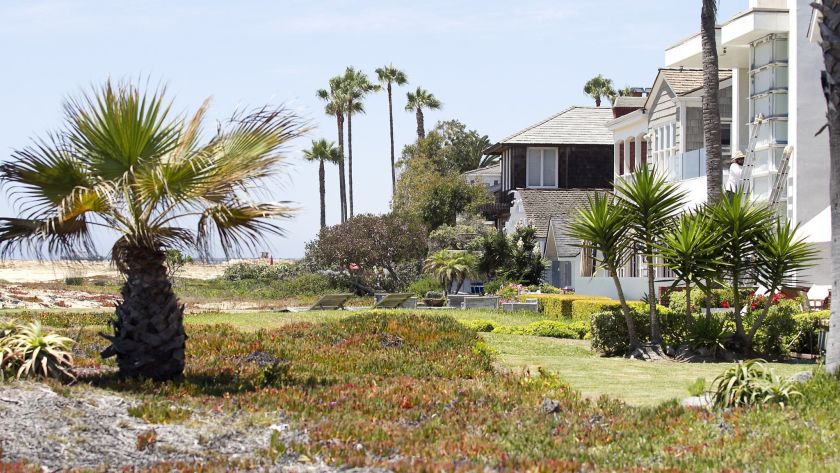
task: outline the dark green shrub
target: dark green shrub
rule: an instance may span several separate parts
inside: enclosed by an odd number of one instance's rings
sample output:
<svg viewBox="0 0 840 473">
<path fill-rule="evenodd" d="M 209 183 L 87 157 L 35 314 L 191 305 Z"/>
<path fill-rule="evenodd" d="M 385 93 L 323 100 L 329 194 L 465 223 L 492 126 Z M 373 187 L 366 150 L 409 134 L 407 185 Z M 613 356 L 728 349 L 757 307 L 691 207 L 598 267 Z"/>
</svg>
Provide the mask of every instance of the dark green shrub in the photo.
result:
<svg viewBox="0 0 840 473">
<path fill-rule="evenodd" d="M 498 326 L 495 322 L 487 320 L 472 320 L 460 322 L 465 326 L 477 332 L 493 332 L 496 327 Z"/>
<path fill-rule="evenodd" d="M 818 338 L 820 327 L 820 321 L 830 317 L 830 312 L 829 310 L 798 314 L 793 317 L 796 325 L 796 340 L 790 350 L 799 353 L 818 354 Z"/>
<path fill-rule="evenodd" d="M 753 351 L 757 352 L 772 358 L 779 358 L 787 355 L 796 338 L 797 333 L 797 325 L 794 317 L 799 311 L 799 303 L 795 300 L 781 300 L 775 305 L 771 306 L 767 317 L 757 331 L 753 343 Z M 748 313 L 744 320 L 746 326 L 750 327 L 761 313 L 758 309 Z"/>
<path fill-rule="evenodd" d="M 299 274 L 299 269 L 296 264 L 280 263 L 270 265 L 263 263 L 256 263 L 243 262 L 230 265 L 223 272 L 223 278 L 230 281 L 249 280 L 285 280 L 293 277 Z"/>
<path fill-rule="evenodd" d="M 350 291 L 349 287 L 340 285 L 339 283 L 328 276 L 315 273 L 304 273 L 289 278 L 282 281 L 278 287 L 279 291 L 289 297 L 303 295 L 320 295 L 337 290 L 346 291 Z"/>
<path fill-rule="evenodd" d="M 629 350 L 629 341 L 626 322 L 621 310 L 605 310 L 591 315 L 591 333 L 592 349 L 607 356 L 620 355 L 626 354 Z M 637 335 L 641 341 L 649 339 L 649 315 L 632 309 L 631 314 L 634 320 Z"/>
<path fill-rule="evenodd" d="M 434 278 L 428 276 L 424 276 L 416 280 L 408 286 L 407 292 L 413 293 L 418 297 L 424 297 L 427 292 L 440 290 L 439 289 L 441 285 L 439 281 Z"/>
<path fill-rule="evenodd" d="M 685 313 L 676 311 L 672 309 L 663 310 L 660 308 L 659 313 L 660 331 L 664 346 L 678 347 L 686 341 L 688 334 L 686 323 Z M 649 315 L 647 307 L 639 309 L 644 313 Z"/>
<path fill-rule="evenodd" d="M 535 322 L 526 326 L 530 334 L 543 337 L 547 337 L 569 339 L 576 339 L 580 338 L 577 331 L 572 328 L 569 324 L 557 321 L 547 320 L 544 320 Z"/>
<path fill-rule="evenodd" d="M 496 294 L 500 290 L 502 286 L 509 284 L 510 282 L 500 278 L 485 282 L 484 289 L 485 294 Z"/>
<path fill-rule="evenodd" d="M 725 342 L 732 333 L 726 319 L 715 314 L 710 314 L 702 313 L 695 319 L 693 324 L 689 331 L 687 342 L 693 349 L 705 349 L 710 351 L 713 356 L 719 352 L 725 350 Z"/>
<path fill-rule="evenodd" d="M 69 286 L 82 286 L 84 283 L 84 278 L 79 276 L 67 276 L 64 280 L 65 284 Z"/>
</svg>

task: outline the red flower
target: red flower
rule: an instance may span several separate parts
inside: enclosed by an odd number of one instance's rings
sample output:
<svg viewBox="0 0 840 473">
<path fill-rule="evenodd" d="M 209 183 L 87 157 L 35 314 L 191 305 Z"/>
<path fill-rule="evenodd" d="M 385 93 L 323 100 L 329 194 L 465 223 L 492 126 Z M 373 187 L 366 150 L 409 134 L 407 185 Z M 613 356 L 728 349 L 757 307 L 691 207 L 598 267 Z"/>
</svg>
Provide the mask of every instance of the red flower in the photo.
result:
<svg viewBox="0 0 840 473">
<path fill-rule="evenodd" d="M 729 302 L 727 300 L 723 300 L 721 303 L 721 307 L 726 309 L 730 308 Z"/>
</svg>

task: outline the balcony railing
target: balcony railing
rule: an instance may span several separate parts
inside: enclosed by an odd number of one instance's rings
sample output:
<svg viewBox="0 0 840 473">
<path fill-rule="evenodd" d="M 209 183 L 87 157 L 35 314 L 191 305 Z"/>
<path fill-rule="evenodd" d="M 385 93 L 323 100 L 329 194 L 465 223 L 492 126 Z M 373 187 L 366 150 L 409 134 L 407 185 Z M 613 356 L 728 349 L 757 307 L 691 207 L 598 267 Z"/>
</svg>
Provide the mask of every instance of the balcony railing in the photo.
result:
<svg viewBox="0 0 840 473">
<path fill-rule="evenodd" d="M 650 161 L 658 165 L 659 171 L 665 173 L 669 181 L 675 181 L 686 180 L 706 176 L 706 159 L 705 148 L 701 148 L 661 159 L 659 163 L 655 160 Z M 726 169 L 728 160 L 730 156 L 730 147 L 724 146 L 722 149 L 722 157 L 724 161 L 723 169 Z M 628 181 L 632 179 L 631 174 L 619 177 Z"/>
</svg>

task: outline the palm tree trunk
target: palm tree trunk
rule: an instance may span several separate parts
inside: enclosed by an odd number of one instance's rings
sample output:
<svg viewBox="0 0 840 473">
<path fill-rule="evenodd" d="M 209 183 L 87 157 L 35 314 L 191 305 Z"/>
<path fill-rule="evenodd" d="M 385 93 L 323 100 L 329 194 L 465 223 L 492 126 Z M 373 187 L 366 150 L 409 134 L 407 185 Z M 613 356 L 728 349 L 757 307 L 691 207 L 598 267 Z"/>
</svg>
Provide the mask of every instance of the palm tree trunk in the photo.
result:
<svg viewBox="0 0 840 473">
<path fill-rule="evenodd" d="M 822 4 L 812 3 L 811 6 L 821 11 L 823 16 L 820 26 L 825 67 L 823 75 L 823 88 L 827 103 L 827 114 L 829 134 L 830 158 L 830 199 L 832 234 L 831 249 L 832 255 L 832 276 L 833 282 L 832 297 L 837 298 L 840 290 L 840 2 L 836 0 L 822 0 Z M 840 308 L 837 302 L 832 301 L 826 350 L 826 370 L 832 374 L 840 370 Z"/>
<path fill-rule="evenodd" d="M 595 99 L 596 107 L 600 107 L 601 105 L 601 100 L 600 96 L 596 96 Z"/>
<path fill-rule="evenodd" d="M 719 101 L 719 65 L 716 44 L 716 18 L 717 0 L 703 0 L 703 5 L 701 13 L 701 34 L 703 57 L 703 92 L 702 111 L 704 131 L 704 142 L 706 157 L 707 187 L 707 199 L 709 203 L 716 203 L 722 198 L 722 172 L 721 127 Z"/>
<path fill-rule="evenodd" d="M 143 247 L 133 247 L 126 251 L 124 259 L 126 281 L 121 289 L 122 300 L 116 308 L 116 319 L 113 324 L 114 336 L 103 335 L 113 343 L 100 354 L 105 358 L 116 356 L 120 375 L 124 377 L 136 377 L 152 379 L 156 381 L 175 379 L 182 375 L 185 364 L 185 342 L 187 338 L 184 330 L 183 319 L 184 305 L 180 304 L 167 277 L 164 252 L 160 249 L 151 249 Z"/>
<path fill-rule="evenodd" d="M 396 176 L 395 171 L 395 153 L 394 128 L 392 98 L 392 86 L 390 81 L 387 84 L 388 104 L 389 108 L 389 120 L 390 142 L 391 173 L 392 177 L 392 196 L 395 195 Z"/>
<path fill-rule="evenodd" d="M 610 266 L 608 269 L 612 277 L 620 303 L 621 309 L 626 322 L 631 352 L 641 346 L 635 328 L 635 323 L 630 312 L 620 281 L 617 275 L 617 271 L 615 267 Z"/>
<path fill-rule="evenodd" d="M 338 165 L 339 169 L 340 191 L 341 223 L 344 223 L 347 219 L 346 181 L 345 174 L 344 151 L 344 136 L 343 129 L 344 119 L 343 115 L 339 112 L 336 114 L 338 131 L 338 144 L 340 155 L 340 159 Z"/>
<path fill-rule="evenodd" d="M 424 118 L 422 108 L 418 106 L 416 110 L 417 132 L 418 140 L 425 138 L 424 122 Z"/>
<path fill-rule="evenodd" d="M 353 218 L 354 214 L 353 189 L 353 174 L 352 131 L 352 112 L 347 114 L 347 127 L 348 131 L 347 135 L 348 143 L 348 173 L 349 195 L 349 218 Z M 352 101 L 349 106 L 352 110 Z"/>
<path fill-rule="evenodd" d="M 655 292 L 655 269 L 653 263 L 653 247 L 650 245 L 646 245 L 646 262 L 648 269 L 647 280 L 648 278 L 649 309 L 651 340 L 652 344 L 657 345 L 662 345 L 660 325 L 656 311 L 656 307 L 658 298 Z"/>
<path fill-rule="evenodd" d="M 322 229 L 326 227 L 325 192 L 325 168 L 323 158 L 319 162 L 319 182 L 320 204 L 320 225 Z"/>
</svg>

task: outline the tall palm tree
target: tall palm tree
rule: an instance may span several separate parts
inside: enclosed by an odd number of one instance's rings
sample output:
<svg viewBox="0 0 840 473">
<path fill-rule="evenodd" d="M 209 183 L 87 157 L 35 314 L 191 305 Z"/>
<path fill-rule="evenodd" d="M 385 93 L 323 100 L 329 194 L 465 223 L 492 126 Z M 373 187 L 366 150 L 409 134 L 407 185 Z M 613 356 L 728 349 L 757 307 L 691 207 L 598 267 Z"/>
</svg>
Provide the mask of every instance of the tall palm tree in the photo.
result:
<svg viewBox="0 0 840 473">
<path fill-rule="evenodd" d="M 597 76 L 587 81 L 584 87 L 584 93 L 594 99 L 597 107 L 601 107 L 602 98 L 607 98 L 611 100 L 616 94 L 615 89 L 614 91 L 612 80 L 605 78 L 603 75 L 599 74 Z"/>
<path fill-rule="evenodd" d="M 344 122 L 345 120 L 346 94 L 342 76 L 335 76 L 329 80 L 329 89 L 319 89 L 316 93 L 317 96 L 326 102 L 325 107 L 325 113 L 335 117 L 338 131 L 338 139 L 339 159 L 338 163 L 339 173 L 341 220 L 342 223 L 347 220 L 347 206 L 346 179 L 344 157 Z"/>
<path fill-rule="evenodd" d="M 628 224 L 632 231 L 632 237 L 644 253 L 647 268 L 649 311 L 651 323 L 651 342 L 656 345 L 661 345 L 662 341 L 656 310 L 654 256 L 656 244 L 669 224 L 686 203 L 688 195 L 674 183 L 668 182 L 667 178 L 652 167 L 642 166 L 633 175 L 632 180 L 616 182 L 616 195 L 623 199 L 628 212 Z"/>
<path fill-rule="evenodd" d="M 392 85 L 402 86 L 409 82 L 408 81 L 405 73 L 397 69 L 391 64 L 375 70 L 379 81 L 384 85 L 388 96 L 389 120 L 390 144 L 391 171 L 392 179 L 392 195 L 395 191 L 396 179 L 395 154 L 394 129 L 392 94 Z"/>
<path fill-rule="evenodd" d="M 619 201 L 606 194 L 597 194 L 588 198 L 588 202 L 578 212 L 569 228 L 569 235 L 579 241 L 582 251 L 594 251 L 596 260 L 599 265 L 608 271 L 613 280 L 626 324 L 631 351 L 641 347 L 632 316 L 623 291 L 618 275 L 618 269 L 625 263 L 631 241 L 627 236 L 626 228 L 628 224 L 627 217 L 628 212 Z"/>
<path fill-rule="evenodd" d="M 719 101 L 719 65 L 716 41 L 716 28 L 717 0 L 703 0 L 701 14 L 701 32 L 703 76 L 703 89 L 702 112 L 704 132 L 704 141 L 706 160 L 707 190 L 707 202 L 714 204 L 721 199 L 723 187 L 721 136 L 721 125 Z"/>
<path fill-rule="evenodd" d="M 431 93 L 421 87 L 417 87 L 416 92 L 407 92 L 407 103 L 405 107 L 405 111 L 415 111 L 417 123 L 417 132 L 418 140 L 425 138 L 425 134 L 423 108 L 434 110 L 440 109 L 442 105 L 440 101 Z"/>
<path fill-rule="evenodd" d="M 348 164 L 349 202 L 349 218 L 354 217 L 353 172 L 352 126 L 352 116 L 357 113 L 365 113 L 363 99 L 369 93 L 378 90 L 378 86 L 370 82 L 366 74 L 351 67 L 347 67 L 343 76 L 342 80 L 345 92 L 345 102 L 346 100 L 345 113 L 347 118 Z"/>
<path fill-rule="evenodd" d="M 309 161 L 318 161 L 319 165 L 319 182 L 320 204 L 320 225 L 322 229 L 326 227 L 325 184 L 325 162 L 337 164 L 341 162 L 341 155 L 339 149 L 336 147 L 334 142 L 328 142 L 326 139 L 312 140 L 311 148 L 303 151 L 305 159 Z"/>
<path fill-rule="evenodd" d="M 825 66 L 822 78 L 823 88 L 827 104 L 827 114 L 829 134 L 830 158 L 830 190 L 832 233 L 832 266 L 833 288 L 832 293 L 836 298 L 840 291 L 840 230 L 840 0 L 822 0 L 820 4 L 816 2 L 811 4 L 823 14 L 819 25 Z M 840 304 L 834 303 L 831 307 L 830 327 L 827 338 L 826 357 L 826 369 L 832 373 L 840 370 Z"/>
<path fill-rule="evenodd" d="M 112 343 L 102 353 L 102 357 L 116 356 L 121 375 L 163 380 L 179 377 L 184 369 L 186 335 L 183 324 L 183 307 L 176 298 L 167 275 L 164 249 L 193 247 L 207 255 L 215 235 L 226 255 L 244 248 L 255 250 L 266 233 L 283 233 L 273 219 L 289 217 L 293 211 L 283 202 L 261 203 L 250 200 L 257 183 L 278 174 L 284 146 L 304 130 L 299 117 L 283 108 L 263 108 L 237 115 L 206 142 L 201 142 L 201 127 L 208 101 L 191 118 L 173 117 L 163 89 L 143 91 L 130 83 L 108 83 L 65 103 L 65 128 L 12 153 L 12 159 L 0 167 L 0 177 L 19 198 L 19 216 L 0 219 L 0 250 L 7 255 L 23 248 L 52 255 L 93 249 L 92 229 L 105 228 L 119 236 L 111 249 L 111 260 L 125 277 L 112 335 L 102 335 Z M 181 225 L 197 217 L 196 230 Z"/>
</svg>

